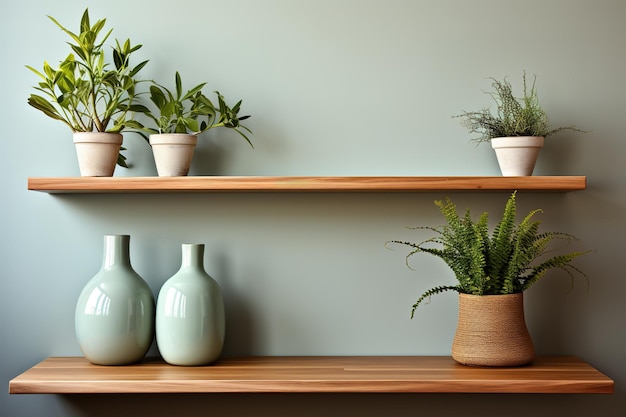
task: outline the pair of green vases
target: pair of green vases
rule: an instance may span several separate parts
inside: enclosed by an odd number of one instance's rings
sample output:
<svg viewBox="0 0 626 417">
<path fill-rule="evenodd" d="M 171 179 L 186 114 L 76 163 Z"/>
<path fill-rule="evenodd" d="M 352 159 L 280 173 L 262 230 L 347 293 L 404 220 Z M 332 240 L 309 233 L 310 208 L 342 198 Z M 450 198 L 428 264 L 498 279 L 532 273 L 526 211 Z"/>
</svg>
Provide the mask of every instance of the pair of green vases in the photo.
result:
<svg viewBox="0 0 626 417">
<path fill-rule="evenodd" d="M 134 363 L 142 359 L 149 350 L 156 335 L 157 347 L 164 360 L 173 365 L 194 366 L 207 365 L 217 360 L 222 350 L 225 332 L 225 315 L 223 298 L 219 285 L 204 269 L 204 244 L 182 244 L 182 262 L 179 271 L 165 282 L 159 292 L 156 304 L 150 287 L 131 267 L 129 252 L 130 235 L 105 235 L 103 261 L 101 269 L 85 286 L 78 299 L 75 315 L 76 334 L 82 352 L 90 362 L 100 365 L 124 365 Z"/>
</svg>

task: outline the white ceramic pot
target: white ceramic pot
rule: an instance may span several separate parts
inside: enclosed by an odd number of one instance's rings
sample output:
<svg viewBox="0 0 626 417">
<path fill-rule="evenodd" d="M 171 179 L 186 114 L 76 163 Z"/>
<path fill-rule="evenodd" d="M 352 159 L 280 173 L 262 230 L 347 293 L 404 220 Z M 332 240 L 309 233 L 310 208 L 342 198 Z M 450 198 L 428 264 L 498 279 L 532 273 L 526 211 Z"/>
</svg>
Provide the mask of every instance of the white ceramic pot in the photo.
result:
<svg viewBox="0 0 626 417">
<path fill-rule="evenodd" d="M 152 149 L 158 176 L 184 176 L 188 175 L 193 156 L 194 150 L 197 143 L 197 135 L 189 134 L 176 133 L 172 134 L 156 134 L 150 135 L 149 139 Z"/>
<path fill-rule="evenodd" d="M 81 176 L 88 177 L 112 177 L 116 166 L 121 145 L 124 137 L 119 133 L 97 132 L 78 132 L 73 134 L 73 139 L 76 149 L 79 167 Z"/>
<path fill-rule="evenodd" d="M 518 137 L 504 137 L 491 139 L 491 143 L 494 150 L 503 176 L 531 176 L 539 153 L 544 144 L 544 137 L 526 136 Z"/>
</svg>

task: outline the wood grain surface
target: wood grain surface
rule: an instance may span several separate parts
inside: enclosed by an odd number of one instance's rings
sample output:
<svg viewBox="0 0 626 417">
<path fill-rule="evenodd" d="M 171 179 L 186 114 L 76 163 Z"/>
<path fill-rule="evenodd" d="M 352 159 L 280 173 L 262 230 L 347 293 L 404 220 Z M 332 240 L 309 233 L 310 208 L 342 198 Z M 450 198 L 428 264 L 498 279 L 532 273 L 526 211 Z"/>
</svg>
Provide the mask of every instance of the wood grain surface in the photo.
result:
<svg viewBox="0 0 626 417">
<path fill-rule="evenodd" d="M 586 176 L 533 176 L 523 177 L 429 176 L 416 177 L 412 176 L 351 176 L 347 177 L 327 176 L 190 176 L 188 177 L 69 177 L 47 178 L 36 177 L 28 179 L 28 189 L 50 193 L 140 193 L 193 192 L 428 192 L 437 191 L 541 191 L 564 192 L 586 189 Z"/>
<path fill-rule="evenodd" d="M 13 394 L 138 393 L 225 393 L 229 392 L 250 393 L 266 392 L 283 393 L 391 393 L 613 393 L 614 381 L 577 357 L 539 357 L 529 366 L 510 368 L 485 368 L 462 366 L 449 357 L 374 356 L 370 357 L 224 357 L 211 366 L 195 367 L 170 366 L 159 359 L 147 359 L 132 366 L 95 366 L 82 357 L 50 357 L 10 381 L 9 392 Z"/>
</svg>

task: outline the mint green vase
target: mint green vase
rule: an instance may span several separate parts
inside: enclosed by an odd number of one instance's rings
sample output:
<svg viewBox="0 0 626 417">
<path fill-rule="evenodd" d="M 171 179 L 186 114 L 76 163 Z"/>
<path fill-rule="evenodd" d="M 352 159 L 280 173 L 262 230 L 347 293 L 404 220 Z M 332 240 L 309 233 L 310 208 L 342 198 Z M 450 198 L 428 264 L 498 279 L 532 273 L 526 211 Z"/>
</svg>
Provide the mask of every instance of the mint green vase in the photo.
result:
<svg viewBox="0 0 626 417">
<path fill-rule="evenodd" d="M 164 283 L 157 298 L 156 317 L 156 339 L 158 348 L 164 360 L 172 365 L 191 366 L 207 365 L 217 360 L 222 350 L 225 332 L 225 314 L 223 298 L 219 285 L 205 270 L 203 262 L 204 244 L 182 244 L 182 264 L 178 272 Z"/>
<path fill-rule="evenodd" d="M 155 305 L 153 295 L 148 285 L 132 268 L 129 256 L 130 235 L 105 235 L 103 261 L 101 269 L 86 285 L 79 296 L 75 313 L 75 327 L 77 339 L 83 353 L 90 362 L 99 365 L 124 365 L 133 363 L 142 359 L 149 349 L 154 339 L 154 323 Z"/>
</svg>

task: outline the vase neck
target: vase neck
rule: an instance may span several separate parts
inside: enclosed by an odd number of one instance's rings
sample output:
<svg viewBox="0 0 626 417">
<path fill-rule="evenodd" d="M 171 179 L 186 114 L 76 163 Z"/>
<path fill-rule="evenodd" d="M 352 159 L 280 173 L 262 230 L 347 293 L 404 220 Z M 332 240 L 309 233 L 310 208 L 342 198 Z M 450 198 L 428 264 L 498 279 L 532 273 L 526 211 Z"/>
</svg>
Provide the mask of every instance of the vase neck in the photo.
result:
<svg viewBox="0 0 626 417">
<path fill-rule="evenodd" d="M 204 244 L 182 244 L 182 261 L 181 268 L 198 268 L 203 269 Z"/>
<path fill-rule="evenodd" d="M 130 235 L 104 235 L 104 241 L 103 268 L 108 269 L 116 265 L 130 265 L 129 248 Z"/>
</svg>

